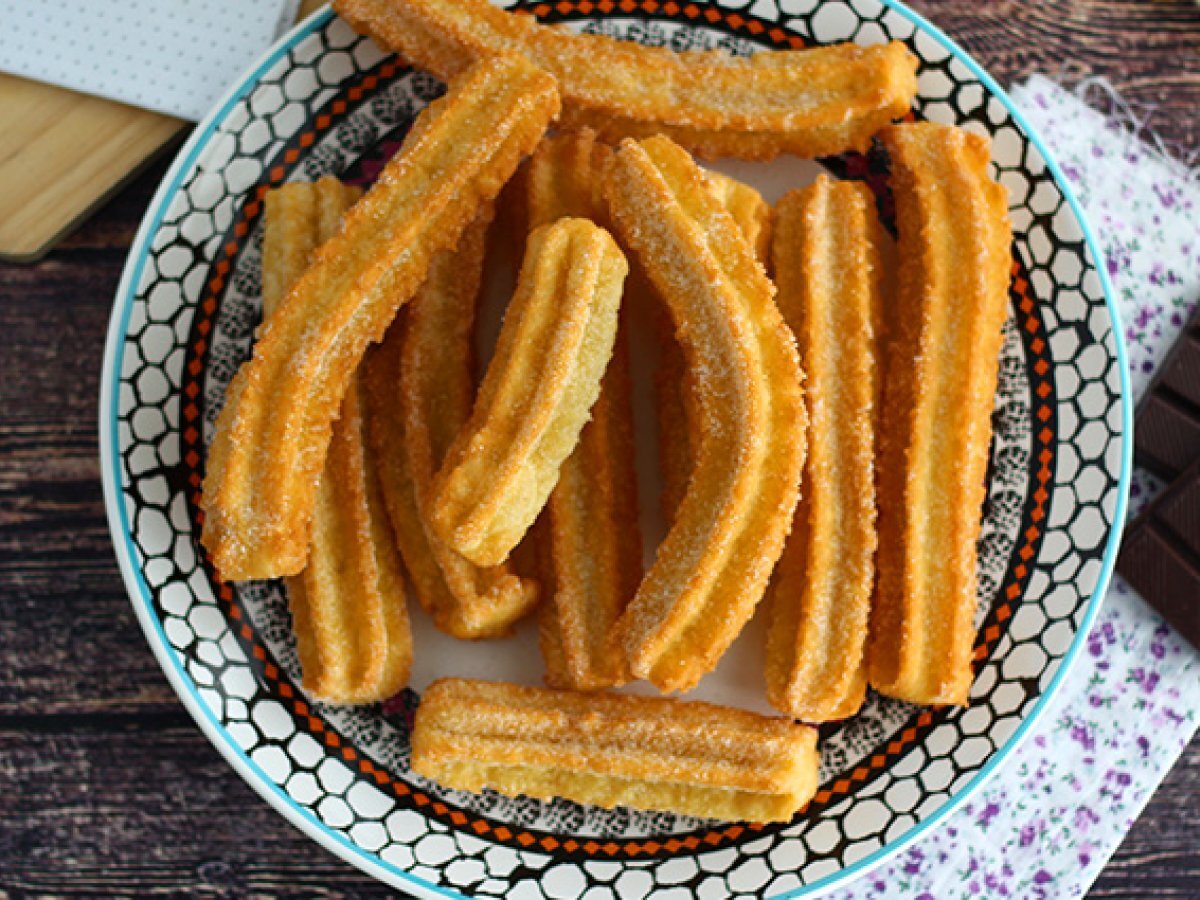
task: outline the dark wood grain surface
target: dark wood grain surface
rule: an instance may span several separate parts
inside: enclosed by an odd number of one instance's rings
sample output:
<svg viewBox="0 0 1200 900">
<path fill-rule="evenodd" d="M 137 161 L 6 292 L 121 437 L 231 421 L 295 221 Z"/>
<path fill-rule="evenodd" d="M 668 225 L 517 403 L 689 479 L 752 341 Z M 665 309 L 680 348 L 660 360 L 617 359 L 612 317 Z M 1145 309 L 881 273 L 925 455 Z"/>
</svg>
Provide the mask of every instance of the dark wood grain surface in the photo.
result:
<svg viewBox="0 0 1200 900">
<path fill-rule="evenodd" d="M 38 266 L 0 266 L 0 895 L 129 896 L 194 894 L 206 897 L 281 896 L 382 896 L 386 891 L 296 832 L 233 773 L 184 712 L 157 666 L 132 613 L 112 555 L 99 485 L 96 400 L 107 317 L 126 250 L 165 165 L 161 162 L 125 190 Z M 1034 71 L 1071 76 L 1102 75 L 1150 117 L 1150 125 L 1186 155 L 1200 150 L 1200 8 L 1189 2 L 1134 0 L 1055 2 L 924 0 L 914 5 L 973 52 L 1004 84 Z M 1197 740 L 1174 770 L 1092 890 L 1094 898 L 1200 897 L 1200 744 Z"/>
</svg>

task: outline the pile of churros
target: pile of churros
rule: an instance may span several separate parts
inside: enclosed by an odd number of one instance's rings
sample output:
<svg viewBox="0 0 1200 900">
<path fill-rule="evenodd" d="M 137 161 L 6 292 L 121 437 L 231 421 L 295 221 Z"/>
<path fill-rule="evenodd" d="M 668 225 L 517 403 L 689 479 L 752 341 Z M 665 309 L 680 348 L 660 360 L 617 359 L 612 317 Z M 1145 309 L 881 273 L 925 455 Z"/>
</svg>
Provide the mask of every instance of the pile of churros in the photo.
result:
<svg viewBox="0 0 1200 900">
<path fill-rule="evenodd" d="M 412 768 L 445 786 L 762 822 L 792 819 L 817 790 L 819 757 L 814 724 L 854 716 L 868 689 L 918 704 L 966 704 L 971 683 L 976 554 L 1011 258 L 1006 192 L 988 175 L 988 140 L 951 126 L 903 122 L 916 93 L 917 60 L 903 44 L 832 46 L 735 58 L 720 52 L 675 53 L 542 25 L 479 0 L 335 0 L 337 11 L 357 29 L 449 82 L 448 93 L 425 109 L 375 184 L 362 195 L 331 177 L 267 193 L 263 261 L 264 318 L 253 353 L 232 382 L 208 452 L 202 541 L 223 580 L 285 578 L 306 691 L 331 703 L 379 702 L 405 686 L 413 653 L 406 598 L 409 588 L 438 629 L 463 640 L 501 637 L 536 610 L 547 689 L 446 678 L 426 690 L 413 731 Z M 698 167 L 691 154 L 759 159 L 863 151 L 875 142 L 890 156 L 897 244 L 880 222 L 867 185 L 823 176 L 769 206 L 754 188 Z M 650 327 L 661 348 L 656 396 L 667 534 L 644 571 L 635 472 L 629 332 Z M 678 699 L 627 696 L 610 690 L 641 678 L 665 693 L 688 692 L 715 666 L 763 600 L 768 604 L 764 689 L 779 718 Z M 525 248 L 493 357 L 478 379 L 472 343 L 485 257 L 514 227 Z"/>
</svg>

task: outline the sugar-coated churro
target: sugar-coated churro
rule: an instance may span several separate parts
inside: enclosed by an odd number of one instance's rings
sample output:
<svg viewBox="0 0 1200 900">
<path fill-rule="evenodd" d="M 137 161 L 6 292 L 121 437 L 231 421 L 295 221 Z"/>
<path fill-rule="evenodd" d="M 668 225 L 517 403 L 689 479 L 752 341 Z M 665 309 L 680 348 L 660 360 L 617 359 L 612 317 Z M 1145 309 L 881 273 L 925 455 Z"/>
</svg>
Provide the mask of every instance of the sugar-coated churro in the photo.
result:
<svg viewBox="0 0 1200 900">
<path fill-rule="evenodd" d="M 369 448 L 365 445 L 361 395 L 357 374 L 344 397 L 317 490 L 307 565 L 302 573 L 285 579 L 305 690 L 330 702 L 356 703 L 384 700 L 399 691 L 407 681 L 412 659 L 412 642 L 406 608 L 402 569 L 384 510 Z M 292 283 L 304 272 L 313 249 L 336 232 L 343 213 L 361 192 L 327 176 L 314 183 L 292 183 L 266 193 L 263 259 L 263 318 L 268 321 Z"/>
<path fill-rule="evenodd" d="M 699 412 L 682 348 L 674 336 L 667 310 L 655 319 L 661 330 L 659 346 L 660 358 L 655 375 L 659 451 L 662 482 L 661 504 L 665 521 L 671 522 L 685 492 L 692 469 L 694 450 L 699 442 Z M 731 215 L 754 250 L 757 259 L 765 266 L 768 260 L 771 234 L 771 209 L 757 190 L 729 176 L 711 171 L 704 171 L 705 179 L 711 192 Z"/>
<path fill-rule="evenodd" d="M 598 141 L 590 129 L 566 131 L 544 139 L 525 167 L 526 191 L 524 208 L 530 230 L 553 222 L 559 218 L 572 216 L 587 218 L 602 226 L 608 221 L 603 192 L 602 174 L 611 162 L 613 151 L 611 147 Z"/>
<path fill-rule="evenodd" d="M 656 317 L 656 329 L 659 333 L 659 360 L 654 373 L 659 469 L 661 483 L 660 504 L 664 522 L 671 523 L 686 492 L 693 468 L 695 449 L 699 444 L 698 428 L 700 419 L 683 349 L 675 339 L 674 330 L 666 310 Z"/>
<path fill-rule="evenodd" d="M 770 253 L 772 229 L 772 209 L 758 190 L 730 176 L 711 170 L 704 170 L 703 175 L 710 192 L 729 213 L 753 250 L 756 258 L 763 266 L 767 266 Z"/>
<path fill-rule="evenodd" d="M 315 251 L 311 265 L 286 294 L 274 316 L 262 329 L 252 357 L 233 380 L 209 450 L 202 502 L 205 514 L 202 539 L 223 579 L 235 580 L 295 574 L 304 567 L 316 488 L 341 400 L 368 345 L 381 337 L 398 309 L 416 292 L 435 253 L 452 246 L 483 203 L 492 200 L 525 154 L 530 153 L 559 109 L 554 78 L 518 57 L 496 57 L 473 66 L 452 83 L 446 95 L 424 110 L 372 189 L 348 212 L 338 233 Z"/>
<path fill-rule="evenodd" d="M 449 788 L 478 792 L 487 787 L 505 794 L 548 799 L 556 796 L 604 807 L 627 806 L 705 817 L 758 822 L 787 821 L 816 793 L 819 763 L 815 729 L 789 721 L 699 702 L 595 693 L 585 694 L 474 680 L 442 679 L 426 689 L 417 712 L 412 743 L 412 770 Z"/>
<path fill-rule="evenodd" d="M 632 672 L 664 690 L 687 690 L 710 671 L 752 614 L 782 548 L 796 503 L 804 457 L 802 376 L 794 340 L 773 301 L 774 288 L 730 214 L 713 197 L 702 173 L 685 151 L 665 137 L 623 141 L 605 182 L 609 209 L 618 230 L 669 307 L 686 354 L 698 401 L 701 437 L 688 490 L 653 565 L 617 626 Z"/>
<path fill-rule="evenodd" d="M 779 710 L 807 722 L 846 718 L 862 707 L 866 685 L 865 651 L 874 578 L 874 556 L 877 543 L 874 460 L 878 390 L 878 323 L 882 307 L 880 250 L 881 233 L 872 192 L 863 182 L 839 182 L 822 175 L 809 187 L 786 194 L 775 207 L 773 259 L 779 309 L 795 335 L 805 367 L 808 434 L 803 495 L 769 591 L 766 674 L 768 700 Z"/>
<path fill-rule="evenodd" d="M 845 44 L 736 57 L 722 51 L 677 52 L 539 24 L 533 17 L 509 13 L 484 0 L 335 0 L 335 9 L 352 27 L 443 78 L 450 77 L 475 60 L 497 54 L 520 53 L 558 78 L 564 100 L 564 126 L 594 128 L 605 141 L 663 133 L 697 153 L 764 159 L 783 153 L 814 156 L 866 149 L 874 132 L 907 112 L 916 93 L 916 58 L 900 41 L 870 47 Z"/>
<path fill-rule="evenodd" d="M 574 451 L 564 461 L 547 507 L 551 563 L 554 569 L 553 590 L 540 610 L 540 637 L 548 685 L 588 691 L 618 685 L 627 680 L 622 654 L 614 641 L 613 625 L 634 594 L 642 576 L 642 550 L 638 519 L 629 353 L 623 326 L 619 326 L 613 353 L 601 385 L 601 391 Z M 611 148 L 597 142 L 590 131 L 564 133 L 543 141 L 527 165 L 527 209 L 530 228 L 536 228 L 566 216 L 580 216 L 603 225 L 607 220 L 602 193 L 602 174 L 612 155 Z"/>
<path fill-rule="evenodd" d="M 573 450 L 599 392 L 601 379 L 612 352 L 622 285 L 628 269 L 624 256 L 608 233 L 588 220 L 566 218 L 531 232 L 518 284 L 469 421 L 452 444 L 435 479 L 426 514 L 440 539 L 479 565 L 496 565 L 507 557 L 540 512 L 555 485 L 561 463 Z"/>
<path fill-rule="evenodd" d="M 468 417 L 474 394 L 472 342 L 478 292 L 492 213 L 489 207 L 465 230 L 454 251 L 444 251 L 432 261 L 426 281 L 381 342 L 365 356 L 362 375 L 368 403 L 369 430 L 389 515 L 418 599 L 438 628 L 456 637 L 470 639 L 503 635 L 538 603 L 537 583 L 515 576 L 507 565 L 483 569 L 451 550 L 431 533 L 421 512 L 434 475 L 451 441 Z"/>
<path fill-rule="evenodd" d="M 868 680 L 881 693 L 913 702 L 966 704 L 973 676 L 971 660 L 976 602 L 976 542 L 980 531 L 993 407 L 1011 267 L 1011 232 L 1006 210 L 1007 192 L 988 175 L 990 145 L 986 138 L 949 126 L 923 122 L 887 128 L 881 138 L 891 157 L 899 243 L 899 292 L 894 319 L 898 330 L 889 343 L 880 449 L 878 587 L 872 613 Z"/>
</svg>

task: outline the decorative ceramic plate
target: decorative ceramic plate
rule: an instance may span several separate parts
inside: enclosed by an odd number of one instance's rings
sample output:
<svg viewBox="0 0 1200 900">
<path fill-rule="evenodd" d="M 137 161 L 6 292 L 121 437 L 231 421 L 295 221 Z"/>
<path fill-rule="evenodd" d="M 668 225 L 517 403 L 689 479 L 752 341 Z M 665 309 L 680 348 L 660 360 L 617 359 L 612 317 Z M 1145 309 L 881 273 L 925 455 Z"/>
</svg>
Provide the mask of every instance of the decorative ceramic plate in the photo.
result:
<svg viewBox="0 0 1200 900">
<path fill-rule="evenodd" d="M 980 67 L 928 24 L 895 2 L 568 0 L 515 4 L 547 20 L 677 49 L 723 47 L 738 54 L 837 41 L 905 40 L 922 60 L 916 115 L 990 133 L 998 176 L 1011 194 L 1016 259 L 1002 361 L 980 561 L 977 673 L 968 709 L 922 709 L 874 697 L 855 719 L 822 728 L 822 784 L 814 800 L 789 824 L 760 826 L 447 791 L 410 772 L 408 733 L 422 687 L 447 674 L 541 681 L 532 628 L 510 640 L 467 646 L 436 633 L 413 603 L 415 664 L 411 689 L 384 705 L 350 710 L 316 703 L 302 692 L 284 593 L 278 583 L 220 585 L 198 547 L 197 503 L 207 445 L 228 381 L 246 357 L 259 316 L 262 196 L 270 186 L 332 173 L 369 184 L 420 109 L 442 90 L 438 81 L 382 53 L 326 10 L 282 39 L 198 128 L 162 184 L 136 239 L 115 301 L 105 361 L 100 422 L 104 479 L 112 533 L 132 601 L 161 664 L 190 712 L 238 772 L 293 823 L 339 855 L 390 884 L 424 896 L 600 897 L 808 896 L 845 882 L 934 827 L 1004 760 L 1054 692 L 1093 618 L 1114 557 L 1128 474 L 1129 405 L 1122 346 L 1094 244 L 1063 179 L 1010 102 Z M 824 168 L 885 191 L 884 160 L 872 155 L 724 167 L 762 187 L 770 200 Z M 754 623 L 694 695 L 768 711 L 763 702 L 759 625 Z"/>
</svg>

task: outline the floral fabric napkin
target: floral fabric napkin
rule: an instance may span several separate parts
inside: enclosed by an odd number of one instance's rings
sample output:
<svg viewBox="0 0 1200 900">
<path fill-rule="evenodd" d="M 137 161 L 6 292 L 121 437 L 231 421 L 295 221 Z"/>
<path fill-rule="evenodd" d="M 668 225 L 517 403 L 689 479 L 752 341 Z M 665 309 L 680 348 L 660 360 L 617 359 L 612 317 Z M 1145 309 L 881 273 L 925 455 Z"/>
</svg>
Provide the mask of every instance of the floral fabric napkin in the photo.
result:
<svg viewBox="0 0 1200 900">
<path fill-rule="evenodd" d="M 979 897 L 1050 898 L 1083 896 L 1197 729 L 1200 706 L 1200 655 L 1115 576 L 1085 650 L 1037 724 L 1009 761 L 968 803 L 917 844 L 834 895 L 841 900 L 896 897 L 945 900 Z M 1109 115 L 1090 106 L 1086 99 L 1105 98 L 1105 87 L 1094 82 L 1070 93 L 1045 77 L 1035 76 L 1012 91 L 1012 97 L 1057 158 L 1096 231 L 1121 310 L 1135 398 L 1140 397 L 1200 295 L 1200 177 L 1136 134 L 1136 121 L 1108 91 Z M 1135 471 L 1129 514 L 1142 509 L 1160 485 L 1144 472 Z"/>
</svg>

